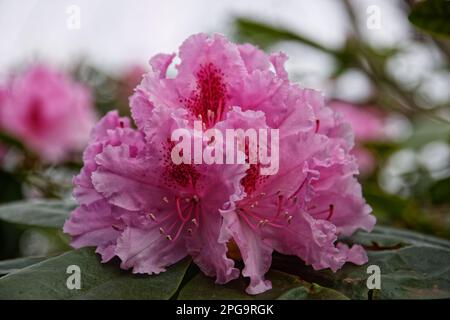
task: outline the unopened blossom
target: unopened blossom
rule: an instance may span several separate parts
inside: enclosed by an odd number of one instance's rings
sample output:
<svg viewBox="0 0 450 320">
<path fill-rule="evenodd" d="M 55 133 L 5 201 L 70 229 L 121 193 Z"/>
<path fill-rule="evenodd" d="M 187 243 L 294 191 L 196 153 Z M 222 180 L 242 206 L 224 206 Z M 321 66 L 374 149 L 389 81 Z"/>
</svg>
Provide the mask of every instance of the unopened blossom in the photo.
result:
<svg viewBox="0 0 450 320">
<path fill-rule="evenodd" d="M 242 274 L 250 279 L 247 292 L 253 295 L 271 289 L 271 282 L 264 277 L 270 267 L 273 251 L 297 256 L 316 269 L 330 268 L 335 272 L 347 262 L 363 264 L 368 258 L 360 245 L 350 247 L 337 241 L 339 235 L 350 235 L 358 229 L 371 230 L 376 222 L 362 196 L 360 185 L 355 178 L 358 168 L 355 159 L 350 153 L 353 147 L 353 132 L 344 118 L 326 107 L 320 93 L 292 84 L 284 67 L 286 56 L 282 53 L 268 55 L 250 44 L 236 45 L 220 35 L 197 34 L 189 38 L 181 45 L 176 77 L 167 77 L 167 70 L 176 54 L 158 54 L 150 60 L 151 71 L 146 74 L 130 100 L 132 116 L 137 128 L 131 129 L 129 120 L 111 112 L 102 119 L 91 134 L 91 140 L 84 154 L 84 167 L 75 179 L 75 196 L 79 205 L 65 225 L 64 230 L 71 235 L 73 247 L 96 246 L 104 262 L 117 255 L 121 261 L 121 267 L 137 273 L 155 274 L 189 255 L 205 274 L 215 278 L 217 283 L 225 283 L 238 277 L 240 273 L 228 255 L 228 245 L 236 243 L 245 265 Z M 274 175 L 261 175 L 262 162 L 226 164 L 186 163 L 176 164 L 170 156 L 174 146 L 171 135 L 176 129 L 184 129 L 195 139 L 197 132 L 193 129 L 199 120 L 204 128 L 223 133 L 230 129 L 277 129 L 279 133 L 279 167 Z M 201 147 L 208 149 L 218 141 L 201 137 Z M 250 158 L 246 144 L 236 151 Z"/>
<path fill-rule="evenodd" d="M 67 76 L 45 65 L 36 65 L 29 68 L 22 73 L 14 76 L 1 88 L 0 109 L 0 129 L 19 140 L 27 147 L 46 161 L 57 162 L 65 159 L 70 152 L 78 151 L 86 146 L 90 131 L 95 122 L 95 117 L 89 89 L 75 82 Z"/>
</svg>

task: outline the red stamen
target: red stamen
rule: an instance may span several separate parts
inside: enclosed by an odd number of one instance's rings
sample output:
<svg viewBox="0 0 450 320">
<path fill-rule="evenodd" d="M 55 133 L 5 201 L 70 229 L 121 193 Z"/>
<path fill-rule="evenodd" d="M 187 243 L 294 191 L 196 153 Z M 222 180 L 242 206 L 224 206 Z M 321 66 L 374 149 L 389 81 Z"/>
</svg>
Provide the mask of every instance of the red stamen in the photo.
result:
<svg viewBox="0 0 450 320">
<path fill-rule="evenodd" d="M 272 219 L 270 220 L 274 221 L 278 218 L 281 213 L 282 209 L 283 196 L 281 195 L 279 195 L 278 198 L 277 212 L 276 216 Z"/>
<path fill-rule="evenodd" d="M 243 213 L 238 209 L 237 211 L 240 216 L 245 220 L 251 229 L 256 230 L 258 229 L 257 226 L 253 225 L 249 219 L 247 218 L 245 214 L 241 214 Z"/>
<path fill-rule="evenodd" d="M 320 126 L 320 120 L 318 119 L 316 119 L 315 133 L 318 133 Z"/>
<path fill-rule="evenodd" d="M 334 206 L 335 205 L 331 204 L 329 206 L 329 214 L 327 218 L 326 219 L 326 220 L 330 220 L 333 214 L 334 210 Z"/>
<path fill-rule="evenodd" d="M 185 210 L 189 208 L 191 209 L 187 216 L 188 217 L 185 217 L 183 216 L 180 204 L 180 199 L 178 196 L 176 199 L 176 204 L 177 212 L 180 218 L 183 222 L 187 221 L 190 217 L 190 215 L 192 211 L 192 205 L 188 205 L 185 209 Z"/>
<path fill-rule="evenodd" d="M 272 222 L 273 221 L 272 219 L 270 220 L 266 219 L 266 218 L 259 215 L 254 212 L 241 208 L 241 210 L 251 217 L 252 217 L 259 222 L 264 221 L 264 224 L 267 224 L 273 227 L 280 228 L 284 228 L 285 226 L 277 224 Z"/>
<path fill-rule="evenodd" d="M 292 199 L 294 197 L 301 191 L 305 184 L 307 180 L 308 176 L 307 175 L 299 187 L 289 198 L 290 199 Z"/>
</svg>

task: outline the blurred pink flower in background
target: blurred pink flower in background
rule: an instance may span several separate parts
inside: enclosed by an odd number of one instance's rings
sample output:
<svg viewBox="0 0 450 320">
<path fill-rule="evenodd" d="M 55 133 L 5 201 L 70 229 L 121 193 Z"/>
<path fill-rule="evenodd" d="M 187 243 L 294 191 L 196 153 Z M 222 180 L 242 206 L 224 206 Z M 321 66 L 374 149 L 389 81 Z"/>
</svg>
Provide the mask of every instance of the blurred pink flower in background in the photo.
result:
<svg viewBox="0 0 450 320">
<path fill-rule="evenodd" d="M 357 159 L 360 171 L 364 176 L 370 175 L 376 167 L 376 160 L 372 152 L 363 146 L 363 143 L 368 142 L 382 141 L 386 138 L 384 130 L 385 127 L 386 115 L 382 113 L 379 109 L 369 106 L 360 106 L 352 104 L 348 102 L 337 100 L 331 100 L 328 104 L 331 108 L 342 114 L 346 122 L 350 123 L 353 129 L 355 135 L 356 145 L 351 152 Z"/>
<path fill-rule="evenodd" d="M 85 147 L 89 137 L 89 132 L 95 122 L 96 118 L 91 99 L 90 91 L 85 87 L 75 82 L 67 76 L 47 66 L 41 65 L 34 65 L 22 73 L 11 77 L 1 89 L 0 98 L 0 128 L 23 143 L 28 148 L 38 155 L 45 161 L 56 162 L 64 160 L 70 152 L 78 151 Z"/>
</svg>

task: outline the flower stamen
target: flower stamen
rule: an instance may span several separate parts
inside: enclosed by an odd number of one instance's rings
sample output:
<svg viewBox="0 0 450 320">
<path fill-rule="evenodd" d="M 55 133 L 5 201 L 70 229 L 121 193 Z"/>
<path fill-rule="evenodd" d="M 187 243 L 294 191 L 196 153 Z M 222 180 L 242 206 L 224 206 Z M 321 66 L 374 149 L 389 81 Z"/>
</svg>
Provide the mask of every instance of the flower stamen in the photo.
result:
<svg viewBox="0 0 450 320">
<path fill-rule="evenodd" d="M 325 219 L 329 221 L 331 218 L 334 212 L 334 206 L 335 205 L 331 204 L 329 206 L 329 213 L 327 218 Z"/>
</svg>

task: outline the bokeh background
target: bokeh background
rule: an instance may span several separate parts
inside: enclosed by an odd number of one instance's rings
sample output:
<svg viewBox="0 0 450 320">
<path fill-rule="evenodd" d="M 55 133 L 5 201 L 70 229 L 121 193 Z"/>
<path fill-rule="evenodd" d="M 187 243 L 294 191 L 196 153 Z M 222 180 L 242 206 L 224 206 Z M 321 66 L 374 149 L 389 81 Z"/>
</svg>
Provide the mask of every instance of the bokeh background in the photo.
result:
<svg viewBox="0 0 450 320">
<path fill-rule="evenodd" d="M 356 135 L 355 155 L 362 166 L 360 179 L 367 200 L 374 210 L 380 224 L 414 230 L 450 239 L 450 48 L 448 40 L 437 32 L 422 32 L 407 19 L 416 1 L 392 0 L 277 0 L 238 0 L 218 1 L 198 0 L 146 1 L 30 0 L 12 1 L 0 0 L 0 84 L 36 63 L 44 64 L 65 72 L 92 90 L 96 112 L 99 116 L 109 110 L 118 109 L 125 116 L 128 112 L 127 98 L 148 68 L 147 62 L 152 55 L 161 52 L 175 52 L 182 41 L 192 34 L 200 32 L 221 32 L 237 42 L 251 42 L 270 52 L 282 50 L 290 57 L 286 65 L 291 79 L 306 87 L 323 91 L 331 107 L 345 114 L 354 127 Z M 27 150 L 26 143 L 2 133 L 3 156 L 0 165 L 0 201 L 5 203 L 26 198 L 70 198 L 72 177 L 81 167 L 81 151 L 61 163 L 46 163 Z M 26 229 L 0 221 L 0 259 L 28 255 L 43 255 L 67 249 L 67 241 L 61 233 L 43 229 Z"/>
</svg>

